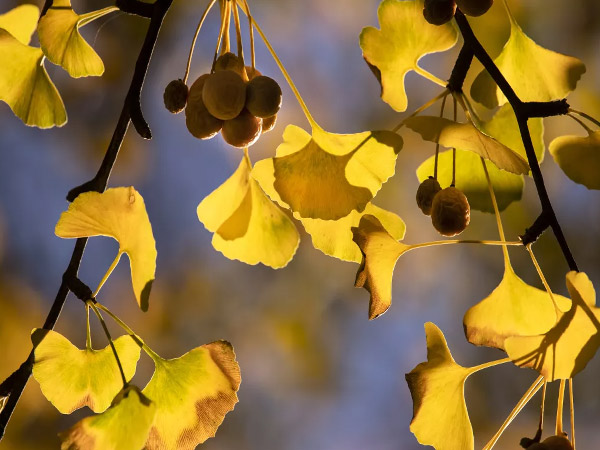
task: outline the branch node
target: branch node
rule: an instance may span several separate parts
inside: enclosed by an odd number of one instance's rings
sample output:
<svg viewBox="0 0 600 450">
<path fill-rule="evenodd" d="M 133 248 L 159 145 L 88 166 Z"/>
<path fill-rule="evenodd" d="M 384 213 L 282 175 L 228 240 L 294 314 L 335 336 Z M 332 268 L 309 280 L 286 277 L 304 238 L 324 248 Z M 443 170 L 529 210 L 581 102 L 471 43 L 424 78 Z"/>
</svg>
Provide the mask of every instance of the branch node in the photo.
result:
<svg viewBox="0 0 600 450">
<path fill-rule="evenodd" d="M 526 229 L 524 234 L 519 237 L 525 246 L 526 246 L 535 242 L 543 233 L 546 229 L 550 227 L 550 218 L 548 214 L 544 211 L 537 217 L 532 226 Z"/>
<path fill-rule="evenodd" d="M 96 192 L 103 193 L 104 189 L 99 183 L 96 177 L 70 190 L 67 195 L 66 198 L 69 202 L 73 202 L 77 196 L 83 193 L 88 192 Z"/>
<path fill-rule="evenodd" d="M 79 299 L 85 302 L 93 298 L 93 293 L 91 289 L 76 276 L 70 274 L 68 270 L 63 276 L 63 281 L 67 286 L 70 291 Z"/>
<path fill-rule="evenodd" d="M 520 106 L 523 112 L 528 118 L 547 117 L 562 115 L 569 113 L 569 105 L 565 99 L 547 102 L 523 102 Z"/>
<path fill-rule="evenodd" d="M 128 96 L 127 103 L 131 120 L 138 134 L 143 138 L 148 140 L 152 139 L 152 134 L 149 126 L 143 115 L 141 107 L 141 103 L 139 94 L 135 96 Z"/>
</svg>

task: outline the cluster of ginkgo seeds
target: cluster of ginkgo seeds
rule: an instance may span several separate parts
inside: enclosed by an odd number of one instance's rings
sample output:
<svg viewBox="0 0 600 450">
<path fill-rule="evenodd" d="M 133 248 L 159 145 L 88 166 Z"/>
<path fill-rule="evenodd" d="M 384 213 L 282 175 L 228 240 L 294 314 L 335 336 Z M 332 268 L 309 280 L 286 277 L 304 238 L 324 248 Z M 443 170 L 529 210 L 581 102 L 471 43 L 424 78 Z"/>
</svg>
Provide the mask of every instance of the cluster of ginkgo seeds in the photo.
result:
<svg viewBox="0 0 600 450">
<path fill-rule="evenodd" d="M 470 221 L 470 207 L 467 198 L 464 193 L 452 185 L 443 190 L 435 177 L 430 177 L 421 183 L 417 191 L 416 197 L 417 205 L 425 215 L 431 216 L 433 226 L 441 235 L 450 237 L 457 235 L 466 229 Z"/>
<path fill-rule="evenodd" d="M 281 107 L 282 91 L 277 82 L 271 78 L 263 75 L 255 68 L 244 65 L 243 59 L 230 52 L 226 52 L 217 59 L 211 72 L 199 76 L 189 89 L 182 80 L 174 80 L 165 88 L 164 99 L 166 108 L 176 114 L 185 108 L 186 124 L 189 132 L 195 137 L 201 139 L 210 139 L 220 131 L 225 141 L 235 147 L 243 148 L 254 144 L 261 134 L 271 130 L 275 125 L 277 113 Z"/>
<path fill-rule="evenodd" d="M 426 20 L 433 25 L 441 25 L 451 20 L 454 16 L 457 7 L 465 14 L 471 16 L 480 16 L 487 12 L 493 4 L 493 0 L 425 0 L 424 5 L 423 13 Z"/>
<path fill-rule="evenodd" d="M 573 447 L 567 437 L 558 435 L 554 435 L 547 438 L 543 442 L 534 443 L 526 447 L 524 447 L 528 450 L 573 450 Z"/>
</svg>

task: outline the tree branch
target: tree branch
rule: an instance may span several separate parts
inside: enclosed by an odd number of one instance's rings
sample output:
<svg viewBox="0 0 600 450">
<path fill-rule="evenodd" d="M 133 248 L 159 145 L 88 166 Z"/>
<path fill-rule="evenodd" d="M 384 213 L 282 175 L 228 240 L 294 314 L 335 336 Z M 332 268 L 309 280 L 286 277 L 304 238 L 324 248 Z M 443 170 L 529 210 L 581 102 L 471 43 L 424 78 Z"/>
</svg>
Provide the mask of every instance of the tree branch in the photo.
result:
<svg viewBox="0 0 600 450">
<path fill-rule="evenodd" d="M 174 0 L 157 0 L 153 3 L 143 8 L 138 1 L 129 1 L 121 2 L 133 8 L 140 8 L 135 13 L 144 16 L 152 9 L 151 19 L 144 41 L 137 60 L 129 90 L 125 99 L 124 105 L 105 155 L 97 174 L 92 180 L 68 192 L 67 198 L 71 201 L 80 193 L 88 191 L 103 192 L 106 188 L 115 161 L 131 120 L 138 131 L 143 137 L 150 139 L 151 135 L 150 130 L 142 115 L 140 105 L 140 96 L 153 51 L 163 21 Z M 0 441 L 4 435 L 7 425 L 32 372 L 34 357 L 33 349 L 24 363 L 0 385 L 3 395 L 8 395 L 8 399 L 4 407 L 0 412 Z M 43 329 L 53 329 L 60 315 L 69 291 L 69 284 L 76 278 L 88 238 L 78 238 L 73 253 L 52 306 L 44 324 Z M 46 0 L 43 10 L 44 14 L 52 4 L 52 0 Z"/>
</svg>

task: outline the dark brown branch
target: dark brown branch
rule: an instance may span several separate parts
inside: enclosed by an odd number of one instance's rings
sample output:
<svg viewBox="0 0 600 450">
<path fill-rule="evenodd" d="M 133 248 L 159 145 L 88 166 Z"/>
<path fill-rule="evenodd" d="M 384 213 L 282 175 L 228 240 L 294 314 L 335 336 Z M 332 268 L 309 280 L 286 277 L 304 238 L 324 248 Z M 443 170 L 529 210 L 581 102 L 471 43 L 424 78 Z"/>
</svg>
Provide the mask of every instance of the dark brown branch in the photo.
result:
<svg viewBox="0 0 600 450">
<path fill-rule="evenodd" d="M 471 48 L 475 57 L 479 60 L 506 97 L 514 110 L 530 167 L 542 209 L 542 214 L 548 222 L 548 226 L 552 228 L 570 270 L 579 270 L 567 243 L 547 193 L 544 181 L 534 149 L 527 123 L 528 119 L 532 117 L 545 117 L 564 114 L 568 113 L 568 105 L 565 99 L 555 102 L 536 102 L 524 103 L 519 98 L 474 34 L 464 14 L 457 9 L 455 19 L 463 36 L 466 45 Z"/>
<path fill-rule="evenodd" d="M 152 4 L 142 2 L 138 0 L 116 0 L 116 6 L 122 11 L 129 14 L 137 15 L 141 17 L 147 18 L 151 18 L 153 14 L 154 10 L 154 5 Z"/>
<path fill-rule="evenodd" d="M 69 192 L 68 198 L 71 202 L 80 192 L 93 191 L 103 192 L 106 188 L 110 174 L 115 163 L 130 122 L 135 118 L 134 124 L 139 133 L 146 137 L 151 137 L 150 131 L 141 113 L 139 98 L 155 45 L 163 20 L 171 6 L 173 0 L 158 0 L 153 4 L 149 5 L 152 9 L 151 19 L 146 36 L 137 60 L 131 84 L 112 138 L 98 172 L 94 179 Z M 34 356 L 32 351 L 26 361 L 0 385 L 3 395 L 8 395 L 8 399 L 0 414 L 0 441 L 4 435 L 7 425 L 32 372 Z M 60 315 L 68 294 L 70 285 L 72 289 L 79 290 L 72 283 L 76 278 L 88 238 L 78 238 L 70 262 L 63 276 L 62 282 L 43 326 L 44 329 L 53 329 Z M 52 0 L 47 0 L 43 9 L 44 13 L 52 4 Z M 130 5 L 138 2 L 129 2 Z M 83 291 L 79 294 L 85 295 Z"/>
<path fill-rule="evenodd" d="M 463 85 L 468 71 L 471 65 L 474 56 L 474 52 L 470 46 L 465 44 L 462 48 L 457 59 L 451 74 L 447 87 L 450 92 L 462 92 Z"/>
</svg>

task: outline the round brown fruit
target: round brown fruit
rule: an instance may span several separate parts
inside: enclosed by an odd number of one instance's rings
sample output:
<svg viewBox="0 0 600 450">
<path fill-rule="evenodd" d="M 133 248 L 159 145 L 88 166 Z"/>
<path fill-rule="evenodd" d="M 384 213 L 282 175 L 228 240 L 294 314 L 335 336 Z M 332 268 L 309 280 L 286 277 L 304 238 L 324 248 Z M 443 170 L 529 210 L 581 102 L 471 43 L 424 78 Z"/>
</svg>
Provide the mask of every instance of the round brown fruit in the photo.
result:
<svg viewBox="0 0 600 450">
<path fill-rule="evenodd" d="M 251 113 L 257 117 L 264 118 L 270 117 L 276 114 L 280 109 L 282 101 L 282 92 L 280 87 L 276 81 L 269 77 L 261 75 L 255 77 L 247 84 L 246 99 L 246 107 Z"/>
<path fill-rule="evenodd" d="M 431 211 L 433 199 L 436 194 L 441 191 L 441 187 L 438 181 L 434 177 L 430 177 L 423 181 L 419 186 L 416 195 L 416 199 L 417 205 L 425 215 L 431 215 Z"/>
<path fill-rule="evenodd" d="M 246 72 L 249 80 L 251 80 L 256 77 L 259 76 L 263 75 L 262 74 L 257 68 L 253 68 L 250 66 L 245 66 Z"/>
<path fill-rule="evenodd" d="M 487 12 L 493 4 L 493 0 L 455 0 L 457 6 L 464 14 L 475 17 L 480 16 Z"/>
<path fill-rule="evenodd" d="M 440 191 L 434 196 L 432 204 L 431 213 L 432 223 L 435 229 L 443 236 L 454 236 L 461 233 L 466 228 L 470 221 L 470 209 L 468 201 L 465 195 L 458 189 L 451 186 Z"/>
<path fill-rule="evenodd" d="M 456 4 L 454 0 L 425 0 L 423 14 L 428 23 L 435 25 L 442 25 L 451 20 L 454 16 L 456 8 Z"/>
<path fill-rule="evenodd" d="M 186 105 L 188 94 L 188 87 L 181 79 L 177 79 L 170 82 L 165 89 L 163 96 L 165 107 L 172 113 L 176 114 L 182 111 Z"/>
<path fill-rule="evenodd" d="M 212 116 L 207 109 L 202 99 L 203 86 L 209 75 L 205 74 L 197 79 L 192 85 L 190 89 L 187 104 L 185 111 L 186 119 L 186 125 L 190 133 L 195 137 L 201 139 L 209 139 L 215 136 L 223 126 L 223 121 Z"/>
<path fill-rule="evenodd" d="M 573 450 L 573 447 L 568 439 L 564 436 L 555 435 L 549 437 L 545 439 L 542 443 L 545 447 L 546 450 Z"/>
<path fill-rule="evenodd" d="M 202 98 L 205 105 L 209 112 L 218 119 L 225 120 L 229 120 L 238 116 L 244 107 L 246 100 L 246 86 L 241 76 L 235 72 L 230 70 L 222 70 L 210 74 L 206 80 L 202 92 Z"/>
<path fill-rule="evenodd" d="M 227 52 L 217 58 L 214 69 L 215 71 L 230 70 L 235 72 L 239 75 L 243 77 L 244 69 L 244 65 L 243 60 L 233 53 L 231 52 Z"/>
<path fill-rule="evenodd" d="M 271 131 L 274 127 L 276 123 L 277 115 L 273 115 L 273 116 L 266 118 L 262 119 L 262 134 Z"/>
<path fill-rule="evenodd" d="M 261 135 L 262 127 L 262 119 L 258 118 L 251 114 L 248 110 L 244 109 L 238 116 L 233 119 L 224 122 L 222 130 L 222 136 L 227 143 L 235 147 L 241 148 L 248 147 L 255 143 Z"/>
</svg>

